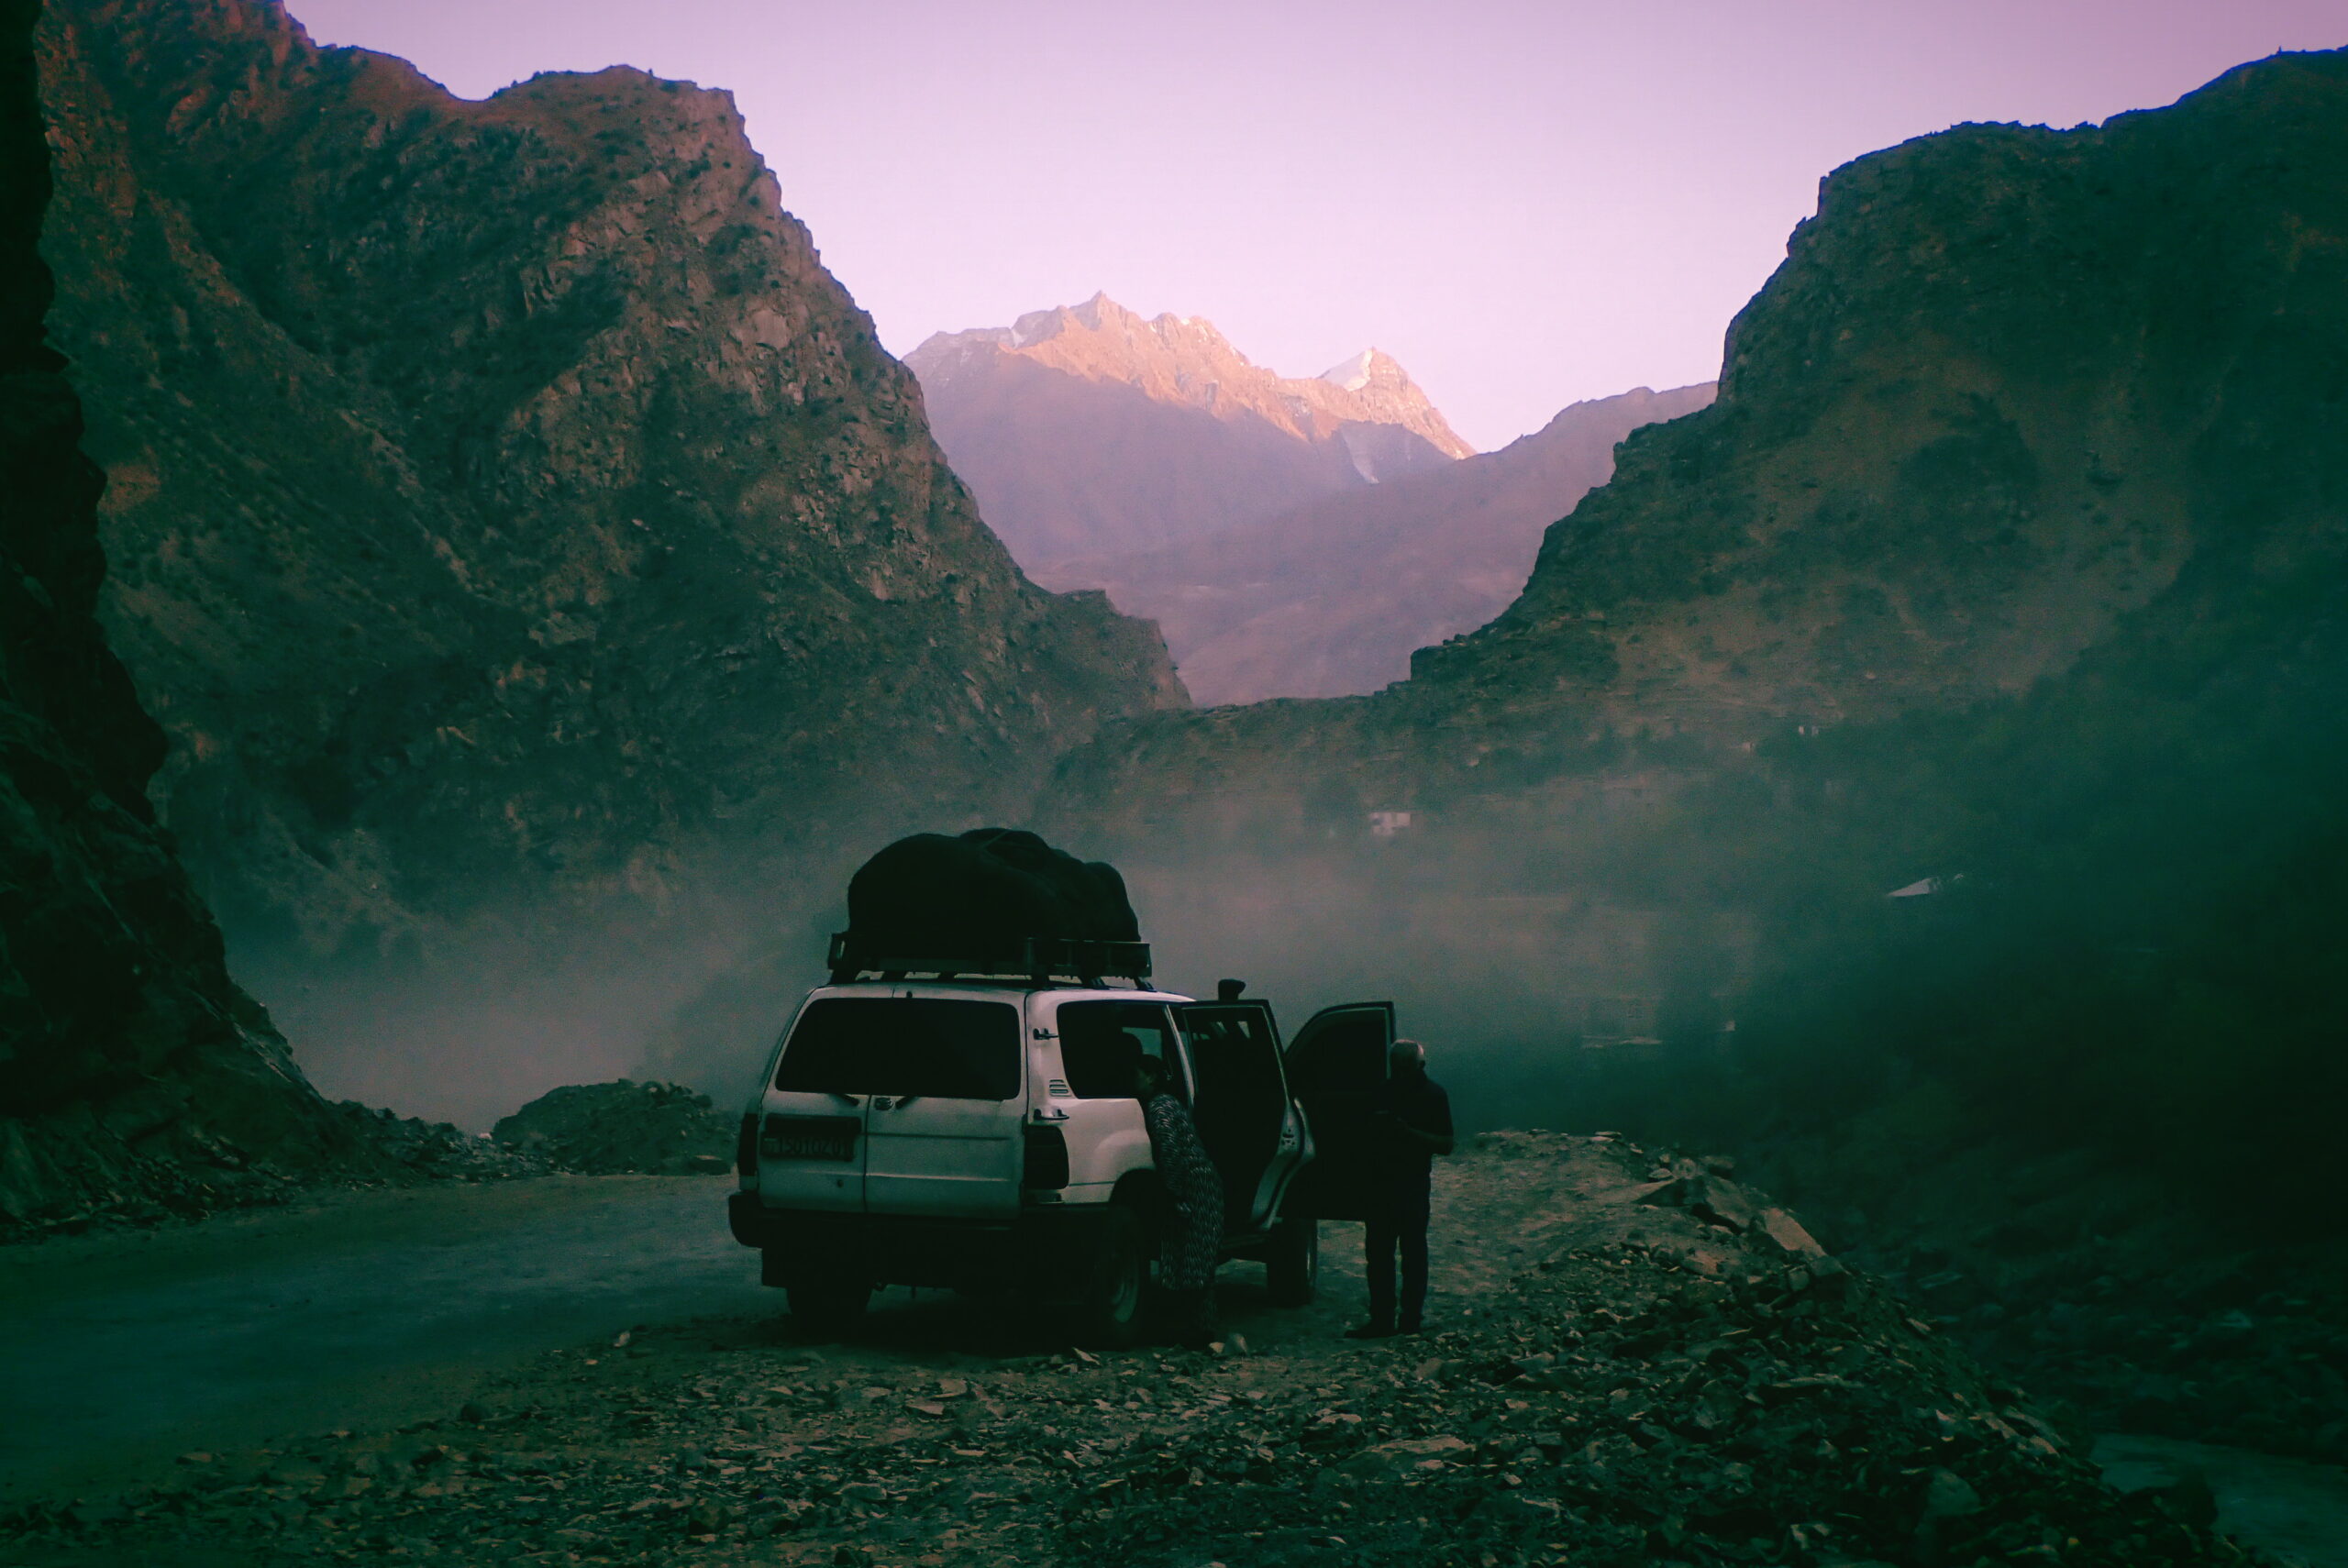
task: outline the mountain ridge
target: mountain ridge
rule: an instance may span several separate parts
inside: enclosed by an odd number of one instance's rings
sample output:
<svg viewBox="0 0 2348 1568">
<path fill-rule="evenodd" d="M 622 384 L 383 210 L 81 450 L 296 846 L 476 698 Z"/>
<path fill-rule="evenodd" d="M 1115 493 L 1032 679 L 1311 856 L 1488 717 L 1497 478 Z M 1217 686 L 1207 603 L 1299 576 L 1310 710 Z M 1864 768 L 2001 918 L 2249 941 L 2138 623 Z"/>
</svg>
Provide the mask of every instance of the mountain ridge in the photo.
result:
<svg viewBox="0 0 2348 1568">
<path fill-rule="evenodd" d="M 1539 429 L 1498 450 L 1397 477 L 1373 488 L 1336 491 L 1272 518 L 1148 552 L 1058 562 L 1038 574 L 1048 587 L 1102 587 L 1121 610 L 1157 623 L 1194 701 L 1202 706 L 1292 697 L 1363 694 L 1408 677 L 1412 652 L 1479 627 L 1505 608 L 1525 586 L 1544 530 L 1611 474 L 1613 447 L 1642 425 L 1679 417 L 1711 401 L 1710 382 L 1657 392 L 1645 388 L 1569 405 Z"/>
<path fill-rule="evenodd" d="M 1071 555 L 1167 544 L 1265 518 L 1317 496 L 1445 465 L 1473 453 L 1392 357 L 1367 348 L 1317 377 L 1286 378 L 1253 363 L 1205 319 L 1164 314 L 1146 319 L 1101 293 L 1080 304 L 1027 313 L 1008 326 L 935 334 L 907 356 L 941 444 L 991 524 L 1032 571 Z"/>
</svg>

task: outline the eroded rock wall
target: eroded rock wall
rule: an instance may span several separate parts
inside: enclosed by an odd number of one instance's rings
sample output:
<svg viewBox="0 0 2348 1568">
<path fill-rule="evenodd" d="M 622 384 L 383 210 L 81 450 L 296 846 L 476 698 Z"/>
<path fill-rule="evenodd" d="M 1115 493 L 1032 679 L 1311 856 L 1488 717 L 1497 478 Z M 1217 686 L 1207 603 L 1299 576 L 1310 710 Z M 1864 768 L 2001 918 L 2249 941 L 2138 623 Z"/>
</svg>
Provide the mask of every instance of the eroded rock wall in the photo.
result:
<svg viewBox="0 0 2348 1568">
<path fill-rule="evenodd" d="M 239 1187 L 363 1162 L 355 1134 L 308 1088 L 263 1012 L 227 980 L 219 935 L 183 873 L 144 794 L 165 745 L 107 645 L 95 613 L 106 567 L 96 528 L 102 475 L 81 449 L 82 407 L 42 330 L 52 283 L 36 247 L 50 184 L 31 51 L 33 0 L 0 0 L 0 1233 L 108 1206 L 203 1208 Z"/>
</svg>

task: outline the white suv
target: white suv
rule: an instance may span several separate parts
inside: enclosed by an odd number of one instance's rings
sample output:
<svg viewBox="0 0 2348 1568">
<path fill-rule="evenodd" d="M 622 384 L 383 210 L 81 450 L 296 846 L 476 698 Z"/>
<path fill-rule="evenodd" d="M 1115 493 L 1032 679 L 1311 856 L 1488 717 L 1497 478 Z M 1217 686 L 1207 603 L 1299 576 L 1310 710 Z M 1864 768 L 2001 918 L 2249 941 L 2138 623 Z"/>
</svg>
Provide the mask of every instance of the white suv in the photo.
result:
<svg viewBox="0 0 2348 1568">
<path fill-rule="evenodd" d="M 1022 1291 L 1074 1308 L 1079 1338 L 1106 1347 L 1135 1338 L 1163 1206 L 1141 1109 L 1131 1094 L 1133 1049 L 1168 1063 L 1225 1186 L 1225 1255 L 1262 1259 L 1276 1299 L 1297 1305 L 1312 1299 L 1317 1271 L 1317 1220 L 1352 1217 L 1367 1093 L 1383 1079 L 1394 1027 L 1391 1003 L 1352 1004 L 1318 1012 L 1284 1052 L 1270 1007 L 1260 1000 L 1199 1001 L 1164 991 L 1030 977 L 1010 981 L 959 978 L 942 969 L 937 978 L 855 977 L 812 991 L 777 1043 L 742 1121 L 731 1221 L 736 1239 L 762 1252 L 762 1282 L 789 1289 L 792 1312 L 839 1326 L 862 1311 L 874 1287 L 889 1284 L 955 1287 L 979 1294 Z"/>
</svg>

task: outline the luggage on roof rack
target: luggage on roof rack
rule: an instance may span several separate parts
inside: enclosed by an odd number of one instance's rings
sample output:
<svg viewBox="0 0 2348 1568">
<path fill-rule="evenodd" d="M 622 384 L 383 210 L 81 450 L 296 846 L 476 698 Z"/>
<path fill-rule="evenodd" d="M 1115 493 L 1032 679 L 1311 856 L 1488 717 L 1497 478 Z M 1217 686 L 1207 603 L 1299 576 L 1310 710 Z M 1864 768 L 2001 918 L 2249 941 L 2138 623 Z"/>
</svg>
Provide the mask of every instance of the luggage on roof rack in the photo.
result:
<svg viewBox="0 0 2348 1568">
<path fill-rule="evenodd" d="M 1091 985 L 1114 977 L 1146 988 L 1151 978 L 1151 955 L 1148 943 L 1068 938 L 1022 937 L 1015 947 L 958 955 L 892 953 L 850 931 L 833 934 L 826 960 L 833 984 L 847 984 L 865 975 L 897 977 L 916 974 L 958 979 L 1022 979 L 1042 984 L 1060 980 Z"/>
<path fill-rule="evenodd" d="M 1113 976 L 1146 982 L 1150 961 L 1121 876 L 1106 863 L 1080 861 L 1026 831 L 986 827 L 956 835 L 922 834 L 893 842 L 869 859 L 849 881 L 848 930 L 834 936 L 827 957 L 836 983 L 866 972 L 1084 979 Z"/>
</svg>

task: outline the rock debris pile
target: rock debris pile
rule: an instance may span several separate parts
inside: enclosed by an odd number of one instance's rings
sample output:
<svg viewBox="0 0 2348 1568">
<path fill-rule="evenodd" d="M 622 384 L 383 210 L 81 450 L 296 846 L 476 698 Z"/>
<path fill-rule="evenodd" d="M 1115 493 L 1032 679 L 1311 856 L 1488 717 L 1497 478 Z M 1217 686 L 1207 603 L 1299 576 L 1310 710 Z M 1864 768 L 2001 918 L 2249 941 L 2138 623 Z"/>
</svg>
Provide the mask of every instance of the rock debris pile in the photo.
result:
<svg viewBox="0 0 2348 1568">
<path fill-rule="evenodd" d="M 732 1117 L 713 1109 L 709 1097 L 677 1084 L 620 1080 L 613 1083 L 558 1088 L 495 1123 L 492 1134 L 499 1143 L 570 1171 L 587 1174 L 707 1174 L 729 1169 L 736 1128 Z"/>
<path fill-rule="evenodd" d="M 1245 1281 L 1231 1287 L 1235 1314 L 1263 1351 L 1003 1353 L 1025 1329 L 884 1310 L 858 1345 L 808 1345 L 776 1320 L 631 1331 L 491 1382 L 453 1416 L 386 1434 L 341 1434 L 247 1456 L 190 1455 L 185 1482 L 102 1505 L 27 1507 L 6 1521 L 12 1564 L 164 1540 L 270 1562 L 400 1560 L 469 1562 L 946 1565 L 1009 1563 L 1516 1565 L 2142 1565 L 2267 1562 L 2210 1533 L 2206 1495 L 2118 1494 L 2101 1485 L 2080 1443 L 1877 1285 L 1772 1228 L 1767 1200 L 1691 1162 L 1663 1167 L 1622 1142 L 1509 1133 L 1489 1138 L 1439 1178 L 1441 1332 L 1358 1346 L 1339 1339 L 1335 1311 L 1254 1312 Z M 943 1349 L 922 1336 L 937 1322 L 964 1337 Z"/>
<path fill-rule="evenodd" d="M 517 1148 L 488 1137 L 469 1133 L 449 1123 L 399 1117 L 393 1111 L 346 1099 L 335 1108 L 377 1149 L 392 1162 L 401 1177 L 431 1181 L 503 1179 L 549 1175 L 557 1168 L 544 1154 L 527 1147 Z"/>
</svg>

